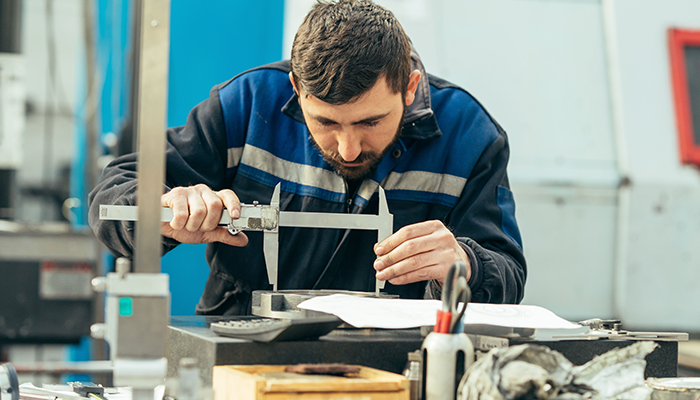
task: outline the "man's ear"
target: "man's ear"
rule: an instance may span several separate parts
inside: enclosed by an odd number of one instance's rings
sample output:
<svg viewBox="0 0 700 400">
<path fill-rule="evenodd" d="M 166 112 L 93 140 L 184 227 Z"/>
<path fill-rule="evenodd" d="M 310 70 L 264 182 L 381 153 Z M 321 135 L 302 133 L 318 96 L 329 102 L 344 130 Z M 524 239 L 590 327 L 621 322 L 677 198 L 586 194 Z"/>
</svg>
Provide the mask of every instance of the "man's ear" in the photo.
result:
<svg viewBox="0 0 700 400">
<path fill-rule="evenodd" d="M 419 70 L 415 70 L 411 72 L 409 78 L 409 82 L 407 86 L 405 100 L 405 105 L 408 106 L 412 104 L 415 99 L 415 95 L 419 82 L 421 78 L 421 74 Z"/>
<path fill-rule="evenodd" d="M 294 79 L 292 72 L 289 72 L 288 76 L 291 83 L 294 91 L 297 95 L 298 97 L 299 93 L 296 87 Z"/>
</svg>

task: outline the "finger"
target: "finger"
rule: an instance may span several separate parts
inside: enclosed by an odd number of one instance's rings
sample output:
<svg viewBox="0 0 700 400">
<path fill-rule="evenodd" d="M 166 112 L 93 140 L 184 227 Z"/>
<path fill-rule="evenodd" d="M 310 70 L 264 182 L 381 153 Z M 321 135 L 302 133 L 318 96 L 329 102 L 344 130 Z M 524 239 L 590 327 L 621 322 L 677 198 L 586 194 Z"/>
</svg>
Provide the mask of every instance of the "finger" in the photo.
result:
<svg viewBox="0 0 700 400">
<path fill-rule="evenodd" d="M 168 237 L 171 238 L 173 237 L 173 229 L 170 223 L 164 222 L 162 222 L 160 231 L 162 236 Z"/>
<path fill-rule="evenodd" d="M 433 267 L 426 267 L 419 270 L 412 271 L 408 273 L 389 280 L 390 283 L 394 285 L 404 285 L 417 282 L 426 281 L 434 279 L 438 274 L 434 272 L 439 266 L 435 266 Z"/>
<path fill-rule="evenodd" d="M 391 284 L 396 285 L 403 285 L 423 281 L 427 281 L 433 279 L 440 274 L 440 265 L 430 265 L 419 269 L 410 271 L 404 274 L 399 275 L 388 280 Z"/>
<path fill-rule="evenodd" d="M 396 247 L 390 252 L 377 258 L 374 263 L 375 270 L 380 271 L 392 265 L 421 253 L 427 252 L 433 249 L 438 245 L 431 235 L 410 239 L 402 243 Z"/>
<path fill-rule="evenodd" d="M 441 260 L 437 258 L 436 251 L 430 251 L 428 252 L 424 252 L 402 260 L 380 271 L 376 275 L 377 279 L 384 280 L 389 280 L 408 273 L 412 271 L 419 270 L 428 266 L 435 265 Z"/>
<path fill-rule="evenodd" d="M 236 194 L 232 190 L 228 189 L 225 189 L 220 191 L 216 192 L 216 194 L 222 201 L 224 205 L 228 211 L 229 215 L 232 219 L 236 219 L 240 217 L 240 213 L 241 209 L 240 205 L 240 201 Z"/>
<path fill-rule="evenodd" d="M 240 232 L 236 235 L 231 235 L 228 231 L 226 227 L 221 226 L 208 233 L 210 236 L 211 241 L 219 242 L 233 246 L 239 247 L 243 247 L 247 245 L 248 241 L 248 237 L 242 232 Z"/>
<path fill-rule="evenodd" d="M 165 207 L 170 207 L 173 211 L 173 217 L 169 225 L 175 230 L 180 230 L 184 228 L 189 218 L 189 208 L 186 195 L 181 189 L 175 188 L 161 197 L 161 205 Z"/>
<path fill-rule="evenodd" d="M 220 198 L 211 190 L 206 190 L 201 192 L 201 195 L 206 207 L 206 215 L 201 227 L 202 230 L 206 231 L 210 231 L 214 229 L 218 226 L 224 206 Z"/>
<path fill-rule="evenodd" d="M 375 253 L 377 256 L 381 256 L 390 252 L 402 243 L 413 238 L 428 235 L 440 227 L 445 227 L 440 221 L 426 221 L 405 226 L 400 229 L 375 246 Z"/>
<path fill-rule="evenodd" d="M 188 231 L 193 232 L 198 231 L 207 215 L 207 209 L 201 193 L 198 191 L 189 191 L 189 194 L 187 198 L 189 209 L 189 218 L 185 227 Z"/>
</svg>

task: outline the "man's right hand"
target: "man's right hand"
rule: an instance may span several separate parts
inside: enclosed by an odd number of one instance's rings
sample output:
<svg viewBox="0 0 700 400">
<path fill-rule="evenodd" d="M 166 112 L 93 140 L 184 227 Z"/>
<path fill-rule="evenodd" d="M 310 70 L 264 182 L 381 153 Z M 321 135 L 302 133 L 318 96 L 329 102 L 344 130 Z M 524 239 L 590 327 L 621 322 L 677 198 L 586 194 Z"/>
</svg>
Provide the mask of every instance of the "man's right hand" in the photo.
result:
<svg viewBox="0 0 700 400">
<path fill-rule="evenodd" d="M 232 219 L 240 218 L 240 202 L 233 190 L 227 189 L 215 192 L 202 183 L 191 187 L 177 187 L 161 196 L 161 206 L 172 208 L 173 212 L 173 218 L 170 223 L 162 223 L 161 230 L 162 235 L 176 240 L 182 243 L 194 244 L 218 242 L 240 247 L 245 246 L 248 242 L 248 238 L 242 231 L 233 236 L 229 233 L 226 226 L 217 226 L 225 207 Z"/>
</svg>

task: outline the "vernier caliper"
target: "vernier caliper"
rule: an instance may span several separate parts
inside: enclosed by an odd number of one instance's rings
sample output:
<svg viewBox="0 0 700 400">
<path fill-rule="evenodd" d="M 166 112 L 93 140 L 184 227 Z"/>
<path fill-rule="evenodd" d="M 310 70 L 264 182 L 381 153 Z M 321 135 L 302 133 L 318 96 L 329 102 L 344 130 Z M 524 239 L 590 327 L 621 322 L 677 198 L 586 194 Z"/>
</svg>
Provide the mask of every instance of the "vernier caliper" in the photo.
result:
<svg viewBox="0 0 700 400">
<path fill-rule="evenodd" d="M 275 188 L 269 205 L 251 204 L 241 204 L 241 213 L 239 219 L 231 219 L 228 212 L 223 212 L 218 225 L 227 225 L 230 233 L 234 234 L 240 231 L 263 231 L 263 249 L 269 283 L 273 286 L 273 290 L 277 291 L 278 269 L 279 241 L 278 237 L 279 227 L 287 227 L 378 230 L 378 243 L 393 233 L 393 216 L 389 211 L 388 206 L 383 188 L 378 187 L 379 195 L 379 215 L 330 213 L 279 211 L 280 186 L 279 182 Z M 137 206 L 100 205 L 100 220 L 114 220 L 137 221 Z M 170 222 L 174 216 L 171 208 L 164 207 L 161 211 L 161 222 Z M 385 281 L 376 280 L 375 293 L 385 287 Z"/>
</svg>

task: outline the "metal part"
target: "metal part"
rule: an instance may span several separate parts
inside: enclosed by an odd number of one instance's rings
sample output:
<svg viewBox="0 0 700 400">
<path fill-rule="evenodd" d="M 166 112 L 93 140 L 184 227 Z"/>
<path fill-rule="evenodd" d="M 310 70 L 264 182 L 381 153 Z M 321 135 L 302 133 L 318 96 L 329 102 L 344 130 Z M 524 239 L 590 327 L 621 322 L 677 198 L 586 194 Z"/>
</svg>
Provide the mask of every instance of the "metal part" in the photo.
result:
<svg viewBox="0 0 700 400">
<path fill-rule="evenodd" d="M 153 399 L 154 388 L 162 382 L 167 370 L 166 350 L 167 342 L 163 340 L 166 334 L 169 311 L 169 292 L 168 275 L 160 273 L 161 240 L 160 201 L 164 188 L 168 74 L 170 21 L 170 0 L 136 0 L 134 6 L 136 31 L 134 35 L 137 44 L 134 52 L 137 68 L 133 76 L 136 102 L 133 114 L 138 142 L 138 175 L 137 198 L 139 223 L 136 227 L 133 272 L 127 274 L 128 269 L 121 268 L 119 273 L 107 274 L 106 337 L 110 344 L 111 359 L 114 365 L 113 380 L 115 385 L 132 387 L 132 399 L 137 400 Z"/>
<path fill-rule="evenodd" d="M 398 298 L 398 295 L 381 292 L 377 294 L 373 292 L 367 292 L 336 290 L 282 290 L 278 291 L 253 291 L 252 296 L 252 314 L 257 316 L 277 318 L 294 319 L 328 316 L 328 314 L 320 312 L 302 309 L 297 307 L 300 303 L 311 298 L 319 296 L 325 296 L 335 294 L 344 294 L 365 297 Z"/>
<path fill-rule="evenodd" d="M 17 373 L 11 364 L 7 364 L 0 365 L 0 400 L 19 400 L 19 389 Z"/>
<path fill-rule="evenodd" d="M 700 398 L 700 378 L 696 377 L 685 377 L 681 378 L 648 378 L 645 384 L 653 390 L 650 399 L 653 400 L 696 400 Z"/>
<path fill-rule="evenodd" d="M 595 318 L 586 320 L 579 322 L 579 325 L 587 326 L 594 330 L 603 330 L 601 329 L 609 330 L 620 331 L 621 325 L 621 320 L 617 319 L 612 319 L 606 320 L 598 318 Z"/>
<path fill-rule="evenodd" d="M 279 223 L 269 225 L 274 225 L 274 229 L 265 230 L 263 234 L 263 249 L 267 273 L 269 282 L 273 287 L 273 291 L 277 291 L 278 278 L 279 239 L 278 230 Z M 270 202 L 270 207 L 275 207 L 278 211 L 274 216 L 279 217 L 280 184 L 277 184 L 273 192 Z"/>
<path fill-rule="evenodd" d="M 232 220 L 227 212 L 223 212 L 218 225 L 228 225 L 231 229 L 261 231 L 266 230 L 277 229 L 277 225 L 279 220 L 279 209 L 269 205 L 247 204 L 241 204 L 241 213 L 239 218 Z M 138 206 L 100 205 L 100 219 L 105 220 L 138 221 Z M 173 209 L 166 207 L 161 207 L 161 213 L 160 222 L 170 222 L 173 217 Z"/>
<path fill-rule="evenodd" d="M 107 292 L 106 307 L 106 323 L 93 325 L 92 330 L 96 337 L 104 337 L 110 344 L 110 358 L 113 363 L 113 378 L 115 385 L 130 386 L 143 392 L 152 391 L 164 378 L 167 367 L 166 355 L 167 342 L 163 340 L 166 335 L 169 312 L 169 278 L 167 274 L 129 273 L 130 266 L 127 259 L 121 259 L 119 263 L 119 272 L 109 273 L 106 277 L 93 280 L 93 288 Z"/>
<path fill-rule="evenodd" d="M 264 231 L 264 253 L 269 283 L 273 286 L 273 291 L 277 290 L 279 244 L 278 232 L 279 227 L 287 227 L 378 230 L 378 243 L 393 233 L 393 215 L 390 213 L 383 188 L 378 187 L 379 203 L 379 215 L 304 212 L 280 211 L 279 207 L 280 187 L 279 182 L 275 187 L 269 206 L 260 205 L 255 202 L 251 205 L 241 204 L 241 218 L 232 220 L 227 212 L 223 212 L 218 225 L 227 225 L 230 233 L 235 235 L 242 230 Z M 117 220 L 140 221 L 141 215 L 136 206 L 100 205 L 100 220 Z M 160 222 L 170 222 L 174 216 L 171 208 L 161 208 Z M 376 279 L 375 294 L 379 295 L 380 289 L 384 288 L 385 282 Z"/>
<path fill-rule="evenodd" d="M 170 0 L 138 0 L 135 6 L 141 10 L 140 32 L 139 64 L 137 76 L 138 81 L 137 92 L 136 131 L 138 139 L 138 175 L 137 204 L 139 204 L 139 223 L 136 228 L 136 238 L 134 265 L 134 272 L 160 273 L 161 240 L 158 214 L 160 207 L 160 198 L 163 193 L 165 170 L 165 130 L 168 80 Z M 158 20 L 156 26 L 150 23 Z"/>
<path fill-rule="evenodd" d="M 580 325 L 586 326 L 590 327 L 590 331 L 581 334 L 568 336 L 553 336 L 554 339 L 580 338 L 599 339 L 651 340 L 658 341 L 687 341 L 690 334 L 681 332 L 657 332 L 627 331 L 621 329 L 621 321 L 616 319 L 606 320 L 595 318 L 579 322 Z"/>
</svg>

